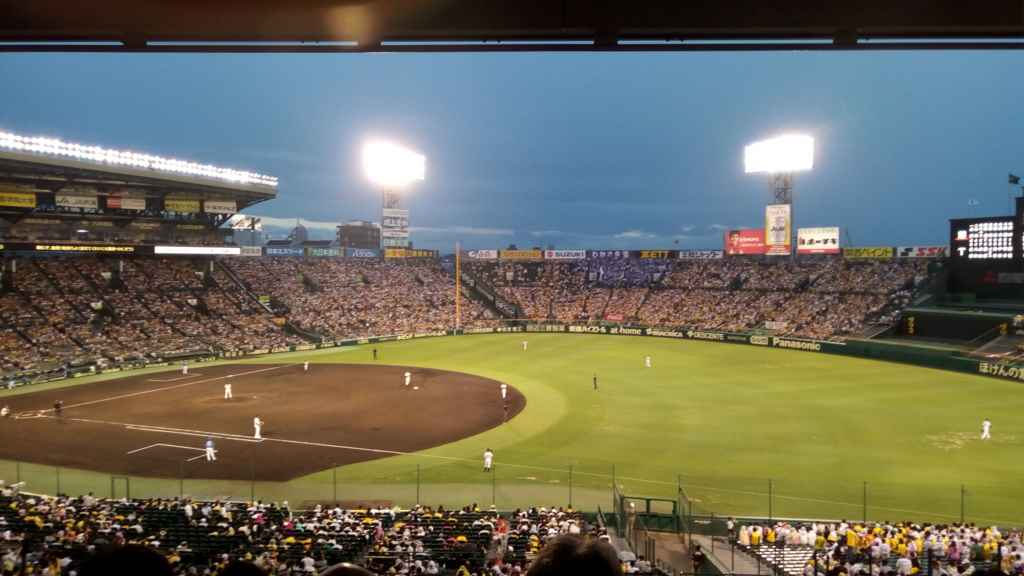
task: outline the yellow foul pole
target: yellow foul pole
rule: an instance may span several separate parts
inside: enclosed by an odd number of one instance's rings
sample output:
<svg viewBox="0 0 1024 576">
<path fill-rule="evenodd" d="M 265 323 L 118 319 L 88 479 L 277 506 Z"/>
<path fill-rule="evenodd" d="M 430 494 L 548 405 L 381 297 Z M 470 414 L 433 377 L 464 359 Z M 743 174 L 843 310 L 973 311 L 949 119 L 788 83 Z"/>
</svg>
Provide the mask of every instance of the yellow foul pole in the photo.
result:
<svg viewBox="0 0 1024 576">
<path fill-rule="evenodd" d="M 460 329 L 461 321 L 461 258 L 460 243 L 457 241 L 455 245 L 455 330 Z"/>
</svg>

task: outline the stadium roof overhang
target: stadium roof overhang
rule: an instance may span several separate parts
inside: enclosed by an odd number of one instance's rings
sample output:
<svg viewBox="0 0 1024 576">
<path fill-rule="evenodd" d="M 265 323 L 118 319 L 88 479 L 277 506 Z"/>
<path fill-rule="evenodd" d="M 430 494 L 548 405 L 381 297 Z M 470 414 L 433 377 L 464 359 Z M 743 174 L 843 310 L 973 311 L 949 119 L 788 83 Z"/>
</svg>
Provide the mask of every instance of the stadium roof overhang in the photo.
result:
<svg viewBox="0 0 1024 576">
<path fill-rule="evenodd" d="M 299 52 L 560 51 L 761 50 L 994 49 L 1024 48 L 1024 1 L 1020 0 L 829 0 L 766 1 L 762 0 L 275 0 L 110 0 L 100 3 L 55 0 L 0 0 L 0 51 Z"/>
<path fill-rule="evenodd" d="M 99 194 L 129 190 L 143 193 L 148 197 L 163 197 L 169 194 L 178 194 L 203 199 L 228 199 L 236 201 L 239 212 L 246 207 L 276 197 L 276 188 L 256 185 L 233 183 L 183 175 L 119 166 L 102 166 L 85 161 L 47 156 L 43 156 L 0 150 L 0 183 L 13 183 L 51 192 L 58 192 L 86 187 L 95 189 Z"/>
</svg>

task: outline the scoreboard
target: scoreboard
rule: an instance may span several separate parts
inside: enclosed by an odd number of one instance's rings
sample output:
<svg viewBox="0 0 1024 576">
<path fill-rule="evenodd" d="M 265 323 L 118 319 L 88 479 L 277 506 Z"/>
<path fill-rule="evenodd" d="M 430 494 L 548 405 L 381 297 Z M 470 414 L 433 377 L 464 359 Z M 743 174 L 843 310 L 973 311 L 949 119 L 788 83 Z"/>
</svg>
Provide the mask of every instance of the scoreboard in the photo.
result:
<svg viewBox="0 0 1024 576">
<path fill-rule="evenodd" d="M 962 219 L 951 220 L 951 238 L 950 253 L 953 258 L 961 261 L 976 262 L 999 260 L 1015 260 L 1020 258 L 1019 242 L 1015 242 L 1015 217 L 988 217 L 986 218 Z"/>
<path fill-rule="evenodd" d="M 954 293 L 973 293 L 979 298 L 1018 299 L 1024 298 L 1024 198 L 1018 198 L 1014 215 L 955 219 L 950 220 L 950 234 L 948 290 Z"/>
</svg>

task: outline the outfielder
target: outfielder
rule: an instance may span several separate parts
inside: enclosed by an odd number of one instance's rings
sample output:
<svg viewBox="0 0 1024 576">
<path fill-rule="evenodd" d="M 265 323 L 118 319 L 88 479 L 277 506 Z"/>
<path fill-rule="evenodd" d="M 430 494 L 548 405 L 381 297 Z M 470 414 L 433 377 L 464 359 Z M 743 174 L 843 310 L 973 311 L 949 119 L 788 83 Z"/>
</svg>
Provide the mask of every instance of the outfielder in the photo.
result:
<svg viewBox="0 0 1024 576">
<path fill-rule="evenodd" d="M 991 427 L 991 423 L 987 418 L 983 420 L 982 427 L 981 439 L 984 440 L 991 439 L 990 429 Z"/>
<path fill-rule="evenodd" d="M 206 461 L 209 462 L 216 461 L 216 453 L 214 445 L 212 438 L 208 438 L 205 444 L 205 453 Z"/>
<path fill-rule="evenodd" d="M 407 371 L 404 374 L 404 383 L 407 388 L 410 385 L 411 381 L 411 373 Z"/>
<path fill-rule="evenodd" d="M 224 400 L 228 400 L 233 398 L 232 385 L 231 383 L 225 383 L 223 387 L 224 389 Z"/>
<path fill-rule="evenodd" d="M 488 472 L 492 470 L 493 457 L 494 455 L 490 448 L 487 448 L 483 454 L 483 458 L 484 466 L 483 471 Z"/>
<path fill-rule="evenodd" d="M 253 418 L 254 434 L 254 438 L 258 440 L 262 440 L 261 432 L 263 421 L 257 416 Z"/>
<path fill-rule="evenodd" d="M 645 366 L 646 368 L 650 368 L 652 367 L 652 363 L 651 358 L 648 354 L 646 357 L 645 355 Z"/>
<path fill-rule="evenodd" d="M 528 345 L 528 341 L 524 340 L 523 342 L 522 340 L 522 347 L 523 351 L 527 351 Z"/>
</svg>

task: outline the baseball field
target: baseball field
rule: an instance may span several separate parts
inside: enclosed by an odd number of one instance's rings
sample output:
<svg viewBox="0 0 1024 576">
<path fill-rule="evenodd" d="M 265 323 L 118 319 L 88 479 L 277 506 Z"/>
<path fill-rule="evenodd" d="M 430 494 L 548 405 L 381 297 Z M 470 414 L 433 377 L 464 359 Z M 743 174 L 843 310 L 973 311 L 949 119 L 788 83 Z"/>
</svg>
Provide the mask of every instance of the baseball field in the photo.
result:
<svg viewBox="0 0 1024 576">
<path fill-rule="evenodd" d="M 433 338 L 245 359 L 243 363 L 194 364 L 195 384 L 157 381 L 180 377 L 167 367 L 22 388 L 0 397 L 21 416 L 0 426 L 0 479 L 27 481 L 26 490 L 139 497 L 188 495 L 306 502 L 480 504 L 510 508 L 525 505 L 572 505 L 583 509 L 610 508 L 613 481 L 624 494 L 675 499 L 681 486 L 700 513 L 785 517 L 958 520 L 1024 525 L 1024 506 L 1016 495 L 1024 465 L 1024 387 L 1012 382 L 884 362 L 778 349 L 643 337 L 563 334 L 509 334 Z M 225 463 L 186 464 L 210 434 L 214 434 Z M 267 423 L 265 443 L 248 442 L 250 417 L 259 414 Z M 229 375 L 245 405 L 224 405 L 221 376 Z M 417 378 L 420 390 L 403 390 L 400 373 L 435 373 L 435 379 Z M 498 386 L 507 382 L 516 402 L 504 414 Z M 495 470 L 483 472 L 481 455 L 487 447 L 495 451 Z M 980 440 L 980 425 L 986 417 L 993 423 L 991 440 Z M 67 407 L 59 420 L 47 408 L 61 398 Z M 321 382 L 311 374 L 331 374 Z"/>
</svg>

